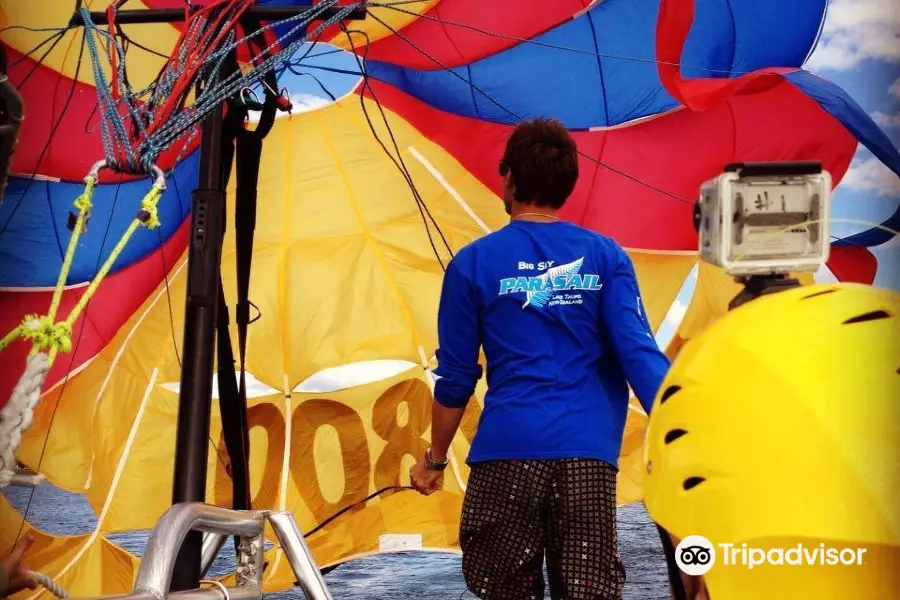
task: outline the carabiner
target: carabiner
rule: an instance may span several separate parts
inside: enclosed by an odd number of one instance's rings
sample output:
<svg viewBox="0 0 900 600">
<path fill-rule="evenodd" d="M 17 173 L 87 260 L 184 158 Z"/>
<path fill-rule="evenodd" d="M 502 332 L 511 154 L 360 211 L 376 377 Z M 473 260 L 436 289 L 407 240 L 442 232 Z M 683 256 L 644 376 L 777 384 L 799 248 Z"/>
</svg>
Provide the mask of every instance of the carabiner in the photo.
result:
<svg viewBox="0 0 900 600">
<path fill-rule="evenodd" d="M 99 176 L 99 171 L 105 168 L 109 168 L 108 163 L 106 159 L 101 159 L 93 164 L 88 174 L 84 179 L 86 183 L 89 179 L 93 179 L 95 183 Z"/>
</svg>

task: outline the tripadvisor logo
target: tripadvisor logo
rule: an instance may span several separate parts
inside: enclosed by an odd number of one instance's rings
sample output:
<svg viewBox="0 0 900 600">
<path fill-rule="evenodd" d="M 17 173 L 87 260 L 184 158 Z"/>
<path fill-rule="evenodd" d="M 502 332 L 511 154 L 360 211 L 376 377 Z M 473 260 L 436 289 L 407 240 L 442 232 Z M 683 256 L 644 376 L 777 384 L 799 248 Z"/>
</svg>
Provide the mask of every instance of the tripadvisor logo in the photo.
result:
<svg viewBox="0 0 900 600">
<path fill-rule="evenodd" d="M 684 573 L 693 576 L 701 576 L 708 572 L 716 562 L 716 551 L 714 546 L 707 538 L 697 535 L 692 535 L 682 539 L 675 550 L 675 559 L 678 566 Z"/>
<path fill-rule="evenodd" d="M 764 549 L 751 547 L 744 543 L 739 546 L 732 543 L 720 543 L 718 546 L 722 564 L 726 566 L 743 566 L 749 569 L 765 564 L 774 565 L 821 565 L 825 566 L 844 565 L 862 565 L 866 548 L 842 548 L 826 547 L 824 543 L 816 547 L 807 547 L 800 543 L 793 547 Z M 685 537 L 675 549 L 675 559 L 679 568 L 688 575 L 699 576 L 708 572 L 716 562 L 717 555 L 716 548 L 707 538 L 697 535 Z"/>
</svg>

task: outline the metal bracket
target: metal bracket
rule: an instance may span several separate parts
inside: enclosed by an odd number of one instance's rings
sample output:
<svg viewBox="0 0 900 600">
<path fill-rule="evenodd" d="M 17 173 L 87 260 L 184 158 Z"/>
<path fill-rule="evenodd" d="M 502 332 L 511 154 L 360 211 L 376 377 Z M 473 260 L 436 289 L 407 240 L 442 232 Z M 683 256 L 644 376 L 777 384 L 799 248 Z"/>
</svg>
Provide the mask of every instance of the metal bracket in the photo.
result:
<svg viewBox="0 0 900 600">
<path fill-rule="evenodd" d="M 230 600 L 261 600 L 265 544 L 263 533 L 268 520 L 301 588 L 309 600 L 333 600 L 322 575 L 291 513 L 286 511 L 238 511 L 200 503 L 181 503 L 173 506 L 161 517 L 152 531 L 138 572 L 133 593 L 114 597 L 108 600 L 221 600 L 222 592 L 216 588 L 207 588 L 170 593 L 170 587 L 176 560 L 181 546 L 190 531 L 204 532 L 202 569 L 205 575 L 228 536 L 239 537 L 235 586 L 226 588 Z"/>
</svg>

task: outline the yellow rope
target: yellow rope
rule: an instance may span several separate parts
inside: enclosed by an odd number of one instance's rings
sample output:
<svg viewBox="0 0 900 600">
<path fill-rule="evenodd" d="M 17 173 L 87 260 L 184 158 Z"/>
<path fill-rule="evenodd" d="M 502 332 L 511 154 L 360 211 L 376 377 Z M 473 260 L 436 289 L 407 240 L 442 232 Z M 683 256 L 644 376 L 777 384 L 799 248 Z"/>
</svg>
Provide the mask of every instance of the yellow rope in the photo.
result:
<svg viewBox="0 0 900 600">
<path fill-rule="evenodd" d="M 80 210 L 64 259 L 47 316 L 28 315 L 19 326 L 0 340 L 0 350 L 19 337 L 30 340 L 33 344 L 30 356 L 41 352 L 48 352 L 48 361 L 51 366 L 59 352 L 67 353 L 71 351 L 71 339 L 73 326 L 135 232 L 141 226 L 151 229 L 159 228 L 158 203 L 164 190 L 164 182 L 157 180 L 141 202 L 141 210 L 129 226 L 66 319 L 59 322 L 55 320 L 80 236 L 92 206 L 92 197 L 96 181 L 95 176 L 89 175 L 85 180 L 85 190 L 73 203 Z"/>
<path fill-rule="evenodd" d="M 84 229 L 85 223 L 93 206 L 92 201 L 93 192 L 97 181 L 94 176 L 90 175 L 85 178 L 85 190 L 74 202 L 74 206 L 79 210 L 78 217 L 73 230 L 53 295 L 48 313 L 48 317 L 51 322 L 55 319 L 74 257 L 78 241 Z"/>
<path fill-rule="evenodd" d="M 21 324 L 15 328 L 3 337 L 0 341 L 0 352 L 7 346 L 21 336 L 22 328 Z"/>
</svg>

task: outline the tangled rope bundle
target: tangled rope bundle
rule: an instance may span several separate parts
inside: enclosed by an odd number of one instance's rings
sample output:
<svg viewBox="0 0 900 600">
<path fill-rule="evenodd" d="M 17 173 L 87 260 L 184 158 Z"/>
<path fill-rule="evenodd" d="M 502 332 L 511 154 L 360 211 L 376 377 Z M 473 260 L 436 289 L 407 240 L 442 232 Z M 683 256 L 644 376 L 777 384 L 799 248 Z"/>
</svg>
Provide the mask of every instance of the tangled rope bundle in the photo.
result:
<svg viewBox="0 0 900 600">
<path fill-rule="evenodd" d="M 339 0 L 326 0 L 295 16 L 265 25 L 238 39 L 239 21 L 256 0 L 217 0 L 186 14 L 186 25 L 167 62 L 154 81 L 144 90 L 136 91 L 129 85 L 125 67 L 125 49 L 114 34 L 116 6 L 112 4 L 108 10 L 109 30 L 105 32 L 94 24 L 87 8 L 81 9 L 97 90 L 101 120 L 101 132 L 106 160 L 110 166 L 128 173 L 144 173 L 156 162 L 160 153 L 175 145 L 198 127 L 205 117 L 283 63 L 310 37 L 316 37 L 327 28 L 340 23 L 358 8 L 359 2 L 342 6 L 308 35 L 301 35 L 309 24 L 322 17 L 325 12 L 337 6 Z M 238 47 L 263 36 L 277 26 L 291 25 L 289 30 L 253 56 L 248 69 L 221 76 L 221 66 Z M 97 41 L 98 37 L 106 41 L 102 46 L 112 70 L 112 82 L 107 81 Z M 203 83 L 192 103 L 188 104 L 189 97 Z M 130 121 L 130 133 L 125 121 Z"/>
</svg>

